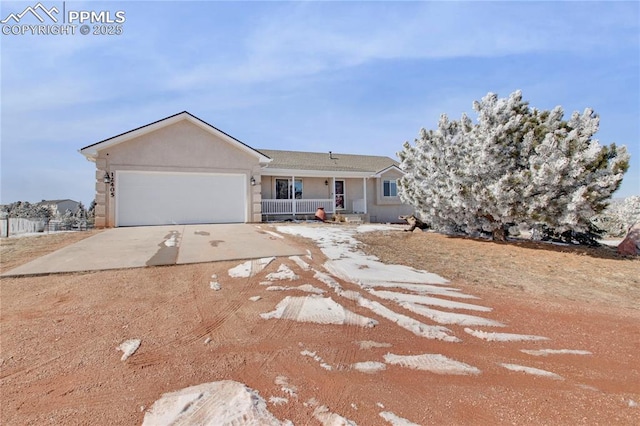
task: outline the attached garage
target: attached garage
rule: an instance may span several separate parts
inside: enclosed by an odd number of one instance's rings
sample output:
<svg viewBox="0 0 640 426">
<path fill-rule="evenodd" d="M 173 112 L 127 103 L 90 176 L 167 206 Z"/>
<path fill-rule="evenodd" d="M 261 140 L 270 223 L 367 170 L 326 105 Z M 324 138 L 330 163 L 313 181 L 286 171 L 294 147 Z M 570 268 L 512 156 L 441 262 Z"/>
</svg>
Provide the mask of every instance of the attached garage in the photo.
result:
<svg viewBox="0 0 640 426">
<path fill-rule="evenodd" d="M 239 174 L 157 172 L 119 171 L 116 175 L 116 226 L 128 226 L 211 223 L 241 223 L 247 221 L 247 193 L 246 175 Z"/>
<path fill-rule="evenodd" d="M 100 227 L 261 222 L 261 172 L 263 167 L 271 161 L 269 157 L 185 111 L 82 148 L 79 152 L 96 164 L 96 191 L 95 226 Z"/>
</svg>

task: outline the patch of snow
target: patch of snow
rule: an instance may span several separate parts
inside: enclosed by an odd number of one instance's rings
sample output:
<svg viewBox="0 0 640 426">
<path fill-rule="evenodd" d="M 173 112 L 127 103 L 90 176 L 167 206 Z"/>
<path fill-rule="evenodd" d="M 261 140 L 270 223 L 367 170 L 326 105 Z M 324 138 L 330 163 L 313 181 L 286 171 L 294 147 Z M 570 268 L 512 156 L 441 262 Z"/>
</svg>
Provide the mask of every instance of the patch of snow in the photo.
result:
<svg viewBox="0 0 640 426">
<path fill-rule="evenodd" d="M 427 325 L 407 316 L 397 313 L 377 302 L 365 298 L 355 291 L 344 291 L 338 282 L 329 275 L 315 270 L 314 278 L 324 283 L 334 290 L 338 295 L 357 302 L 361 306 L 366 308 L 406 329 L 419 336 L 432 339 L 437 339 L 450 342 L 458 342 L 461 340 L 447 333 L 452 331 L 442 326 L 433 326 Z"/>
<path fill-rule="evenodd" d="M 307 254 L 306 255 L 307 258 L 311 260 L 313 259 L 311 251 L 308 248 L 306 251 Z"/>
<path fill-rule="evenodd" d="M 421 305 L 415 303 L 405 302 L 401 302 L 399 305 L 410 311 L 428 318 L 440 324 L 452 324 L 470 326 L 481 326 L 504 327 L 504 324 L 497 321 L 467 314 L 454 313 L 437 310 Z"/>
<path fill-rule="evenodd" d="M 323 359 L 314 352 L 308 351 L 309 350 L 304 350 L 300 352 L 301 355 L 310 357 L 319 363 L 320 363 L 320 366 L 326 370 L 330 371 L 333 369 L 329 364 L 325 363 Z"/>
<path fill-rule="evenodd" d="M 155 402 L 145 414 L 142 426 L 179 424 L 219 425 L 228 424 L 293 425 L 287 420 L 281 422 L 268 411 L 265 400 L 255 391 L 238 382 L 227 380 L 192 386 L 178 391 L 163 394 L 161 398 Z"/>
<path fill-rule="evenodd" d="M 269 399 L 269 403 L 273 404 L 274 405 L 281 405 L 286 404 L 290 401 L 287 398 L 272 396 Z"/>
<path fill-rule="evenodd" d="M 589 385 L 581 384 L 576 384 L 576 386 L 583 389 L 592 391 L 597 392 L 599 392 L 599 389 L 595 387 Z"/>
<path fill-rule="evenodd" d="M 472 310 L 484 312 L 488 312 L 492 310 L 492 308 L 471 304 L 453 301 L 429 296 L 412 294 L 408 294 L 384 290 L 380 291 L 376 290 L 369 290 L 369 293 L 376 296 L 387 300 L 391 300 L 397 302 L 407 302 L 442 307 L 450 309 L 457 309 Z"/>
<path fill-rule="evenodd" d="M 233 268 L 229 269 L 228 274 L 230 277 L 237 278 L 248 278 L 260 272 L 274 260 L 275 260 L 275 257 L 268 257 L 255 260 L 250 260 L 242 263 Z"/>
<path fill-rule="evenodd" d="M 375 287 L 380 283 L 390 282 L 401 283 L 434 284 L 447 284 L 449 281 L 436 274 L 418 270 L 402 265 L 397 265 L 393 264 L 387 265 L 372 256 L 368 256 L 361 252 L 346 251 L 338 246 L 333 250 L 341 256 L 333 259 L 329 255 L 330 260 L 324 263 L 324 267 L 330 272 L 340 278 L 362 286 L 368 286 Z"/>
<path fill-rule="evenodd" d="M 472 366 L 449 358 L 443 355 L 439 354 L 405 355 L 398 355 L 389 353 L 384 356 L 385 362 L 403 367 L 420 370 L 429 371 L 438 374 L 467 375 L 474 374 L 479 374 L 482 372 L 477 368 Z"/>
<path fill-rule="evenodd" d="M 545 370 L 513 364 L 509 364 L 501 363 L 500 365 L 505 368 L 512 371 L 521 372 L 532 375 L 548 377 L 554 379 L 563 380 L 562 376 L 556 374 Z"/>
<path fill-rule="evenodd" d="M 344 290 L 340 292 L 336 294 L 338 294 L 346 299 L 358 302 L 359 300 L 363 298 L 361 294 L 356 291 L 348 290 Z"/>
<path fill-rule="evenodd" d="M 475 337 L 488 341 L 504 342 L 513 341 L 536 341 L 549 340 L 549 338 L 543 336 L 529 335 L 506 333 L 487 332 L 465 328 L 464 331 L 469 334 Z"/>
<path fill-rule="evenodd" d="M 170 238 L 164 241 L 164 245 L 168 247 L 175 247 L 177 244 L 177 235 L 175 234 L 173 234 Z"/>
<path fill-rule="evenodd" d="M 449 334 L 451 330 L 442 326 L 437 326 L 427 325 L 407 316 L 395 312 L 387 308 L 378 302 L 372 301 L 361 296 L 358 300 L 358 304 L 363 307 L 370 309 L 375 313 L 395 323 L 399 326 L 419 336 L 431 339 L 435 339 L 450 342 L 460 342 L 458 338 Z"/>
<path fill-rule="evenodd" d="M 248 297 L 250 298 L 248 299 L 252 301 L 255 302 L 261 299 L 261 296 L 257 295 L 257 296 Z"/>
<path fill-rule="evenodd" d="M 311 266 L 301 258 L 298 256 L 292 256 L 288 258 L 295 262 L 299 267 L 305 271 L 309 271 L 311 268 Z"/>
<path fill-rule="evenodd" d="M 365 350 L 371 349 L 374 348 L 385 348 L 393 346 L 389 343 L 383 343 L 372 341 L 356 341 L 355 344 L 359 345 L 360 349 Z"/>
<path fill-rule="evenodd" d="M 310 399 L 305 405 L 307 406 L 316 407 L 313 413 L 314 418 L 322 424 L 322 426 L 357 426 L 356 423 L 348 419 L 330 411 L 327 406 L 323 405 L 318 405 L 318 402 L 314 399 Z"/>
<path fill-rule="evenodd" d="M 274 383 L 279 386 L 281 386 L 281 391 L 286 394 L 292 397 L 297 398 L 297 387 L 289 384 L 288 379 L 286 376 L 277 376 Z"/>
<path fill-rule="evenodd" d="M 388 282 L 376 282 L 376 288 L 398 289 L 405 290 L 420 294 L 430 294 L 450 297 L 454 298 L 471 299 L 480 299 L 476 296 L 470 295 L 463 293 L 458 289 L 451 287 L 445 287 L 440 285 L 408 283 Z M 362 287 L 366 289 L 371 287 L 364 285 Z"/>
<path fill-rule="evenodd" d="M 400 417 L 393 413 L 388 411 L 384 411 L 379 413 L 380 417 L 381 417 L 394 426 L 419 426 L 419 425 L 408 420 L 404 418 Z"/>
<path fill-rule="evenodd" d="M 136 352 L 139 347 L 141 343 L 141 339 L 130 339 L 121 343 L 116 349 L 123 352 L 121 359 L 121 361 L 125 361 L 127 359 Z"/>
<path fill-rule="evenodd" d="M 629 399 L 628 403 L 628 407 L 633 408 L 637 407 L 638 405 L 638 403 L 636 401 Z"/>
<path fill-rule="evenodd" d="M 214 281 L 211 281 L 210 284 L 210 289 L 214 290 L 216 291 L 221 290 L 221 286 L 218 282 Z"/>
<path fill-rule="evenodd" d="M 536 356 L 545 356 L 559 354 L 587 355 L 592 355 L 591 351 L 581 350 L 577 350 L 561 349 L 557 350 L 553 349 L 549 349 L 531 350 L 521 349 L 521 352 L 531 355 Z"/>
<path fill-rule="evenodd" d="M 295 287 L 285 286 L 270 286 L 265 289 L 268 291 L 284 291 L 297 290 L 309 293 L 320 294 L 326 293 L 325 291 L 309 284 L 306 284 Z"/>
<path fill-rule="evenodd" d="M 266 279 L 270 281 L 290 280 L 291 281 L 299 279 L 299 276 L 294 273 L 287 265 L 281 264 L 276 272 L 267 274 Z"/>
<path fill-rule="evenodd" d="M 315 270 L 314 278 L 328 286 L 328 287 L 332 289 L 337 293 L 342 292 L 343 289 L 340 285 L 334 278 L 327 274 L 319 271 Z"/>
<path fill-rule="evenodd" d="M 76 233 L 79 231 L 71 230 L 59 230 L 61 231 L 33 232 L 27 232 L 16 234 L 11 234 L 8 238 L 15 239 L 13 238 L 34 237 L 46 235 L 50 235 L 68 233 Z M 3 236 L 2 238 L 7 238 L 5 237 Z"/>
<path fill-rule="evenodd" d="M 311 398 L 302 404 L 304 405 L 302 406 L 309 407 L 315 407 L 319 405 L 319 403 L 315 398 Z"/>
<path fill-rule="evenodd" d="M 291 226 L 278 226 L 278 231 L 311 239 L 319 246 L 321 250 L 330 260 L 325 263 L 325 268 L 330 272 L 340 278 L 361 285 L 375 286 L 376 282 L 396 282 L 442 284 L 447 283 L 447 280 L 435 274 L 417 270 L 403 265 L 385 265 L 374 256 L 368 256 L 358 249 L 360 243 L 353 237 L 356 231 L 352 228 L 323 226 L 319 227 Z"/>
<path fill-rule="evenodd" d="M 360 225 L 356 228 L 356 232 L 360 233 L 364 233 L 378 231 L 403 231 L 403 229 L 397 226 L 386 225 L 382 224 L 364 224 Z"/>
<path fill-rule="evenodd" d="M 352 368 L 358 371 L 365 373 L 375 373 L 382 370 L 386 370 L 386 364 L 380 362 L 372 361 L 368 361 L 364 362 L 359 362 L 352 364 Z"/>
<path fill-rule="evenodd" d="M 358 408 L 356 404 L 355 403 L 351 403 L 351 408 L 355 410 L 359 409 Z"/>
<path fill-rule="evenodd" d="M 264 319 L 287 319 L 302 322 L 310 322 L 322 324 L 353 325 L 365 327 L 372 327 L 378 324 L 376 320 L 356 314 L 346 309 L 329 297 L 308 296 L 298 297 L 288 296 L 279 303 L 274 311 L 267 313 L 259 314 Z"/>
</svg>

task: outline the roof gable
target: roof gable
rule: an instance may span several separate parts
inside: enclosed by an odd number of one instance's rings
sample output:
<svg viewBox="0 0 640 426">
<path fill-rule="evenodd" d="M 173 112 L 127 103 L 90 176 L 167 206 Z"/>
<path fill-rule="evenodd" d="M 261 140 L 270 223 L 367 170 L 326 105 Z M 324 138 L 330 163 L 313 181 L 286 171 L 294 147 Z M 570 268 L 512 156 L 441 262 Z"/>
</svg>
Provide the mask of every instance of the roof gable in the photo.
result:
<svg viewBox="0 0 640 426">
<path fill-rule="evenodd" d="M 268 163 L 271 159 L 259 151 L 253 148 L 186 111 L 179 113 L 120 134 L 93 144 L 87 146 L 79 150 L 88 160 L 95 161 L 99 151 L 128 141 L 138 137 L 168 126 L 183 120 L 187 120 L 206 131 L 214 135 L 235 147 L 258 158 L 260 163 Z"/>
<path fill-rule="evenodd" d="M 404 175 L 404 173 L 397 163 L 396 163 L 378 171 L 374 176 L 377 177 L 381 177 L 386 173 L 390 171 L 395 171 L 403 175 Z"/>
</svg>

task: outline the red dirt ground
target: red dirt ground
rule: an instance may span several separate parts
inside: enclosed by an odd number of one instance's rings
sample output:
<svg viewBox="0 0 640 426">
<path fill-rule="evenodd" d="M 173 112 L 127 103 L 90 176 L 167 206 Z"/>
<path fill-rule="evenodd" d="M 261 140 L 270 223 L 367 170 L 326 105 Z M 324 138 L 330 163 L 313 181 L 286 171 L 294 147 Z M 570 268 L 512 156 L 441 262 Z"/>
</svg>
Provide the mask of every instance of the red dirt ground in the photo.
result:
<svg viewBox="0 0 640 426">
<path fill-rule="evenodd" d="M 288 397 L 288 404 L 267 404 L 274 416 L 302 425 L 318 424 L 311 399 L 360 425 L 388 425 L 378 414 L 386 410 L 419 424 L 493 424 L 640 425 L 640 316 L 638 287 L 633 284 L 609 291 L 599 280 L 590 291 L 590 276 L 579 276 L 586 294 L 606 294 L 600 298 L 572 297 L 562 282 L 581 272 L 556 273 L 558 292 L 542 269 L 566 262 L 618 262 L 619 267 L 639 271 L 637 260 L 604 259 L 552 250 L 530 252 L 529 268 L 522 267 L 518 286 L 513 288 L 496 273 L 485 287 L 480 281 L 483 275 L 470 265 L 469 255 L 500 263 L 506 252 L 521 259 L 528 254 L 503 245 L 489 245 L 463 239 L 446 240 L 424 234 L 378 234 L 362 237 L 371 239 L 368 249 L 391 251 L 400 258 L 403 249 L 408 263 L 452 279 L 451 286 L 482 299 L 470 302 L 494 308 L 482 316 L 506 323 L 505 332 L 542 335 L 552 340 L 544 342 L 487 342 L 466 334 L 461 326 L 448 326 L 463 342 L 450 343 L 418 337 L 351 301 L 336 295 L 288 258 L 275 259 L 265 270 L 250 278 L 230 278 L 226 272 L 240 261 L 21 278 L 5 278 L 0 281 L 0 382 L 2 397 L 0 421 L 3 425 L 44 424 L 141 424 L 145 411 L 164 393 L 207 382 L 230 379 L 244 383 L 268 401 L 271 396 Z M 271 311 L 284 296 L 303 293 L 268 291 L 258 283 L 284 263 L 302 277 L 292 285 L 308 283 L 326 290 L 328 295 L 352 312 L 379 320 L 375 328 L 300 323 L 284 320 L 262 320 L 258 314 Z M 368 375 L 349 367 L 357 361 L 381 361 L 386 352 L 407 355 L 437 353 L 477 367 L 483 372 L 476 376 L 439 375 L 390 365 L 383 371 Z M 565 378 L 561 381 L 506 370 L 497 363 L 514 363 L 551 371 Z M 538 358 L 519 351 L 524 348 L 588 349 L 593 355 L 553 355 Z M 416 246 L 429 253 L 437 246 L 440 268 L 450 269 L 450 274 L 427 268 L 429 261 L 409 258 Z M 312 251 L 311 267 L 323 271 L 324 256 L 311 241 L 287 236 L 288 240 Z M 365 292 L 353 284 L 338 280 L 342 288 L 355 290 L 401 313 L 429 324 L 428 320 Z M 115 348 L 130 337 L 143 340 L 137 352 L 124 362 Z M 281 375 L 297 388 L 297 397 L 288 396 L 275 381 Z M 315 359 L 299 354 L 304 349 L 316 352 L 333 370 L 324 370 Z M 360 349 L 358 341 L 390 343 L 391 347 Z M 208 284 L 215 273 L 223 290 L 213 292 Z M 607 276 L 621 272 L 615 268 L 601 265 Z M 455 258 L 463 253 L 467 261 L 456 266 Z M 545 284 L 536 288 L 536 277 Z M 262 296 L 254 303 L 249 297 Z"/>
</svg>

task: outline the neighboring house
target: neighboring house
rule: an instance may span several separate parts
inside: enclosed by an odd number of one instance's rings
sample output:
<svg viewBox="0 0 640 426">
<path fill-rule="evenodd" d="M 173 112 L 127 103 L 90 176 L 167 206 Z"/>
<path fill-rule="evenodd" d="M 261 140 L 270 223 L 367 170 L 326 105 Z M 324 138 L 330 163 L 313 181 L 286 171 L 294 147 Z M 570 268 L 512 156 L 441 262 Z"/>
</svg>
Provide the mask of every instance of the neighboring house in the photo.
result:
<svg viewBox="0 0 640 426">
<path fill-rule="evenodd" d="M 317 153 L 255 149 L 185 111 L 83 148 L 79 152 L 96 164 L 96 194 L 95 227 L 201 223 L 239 223 L 298 217 L 312 217 L 318 207 L 323 207 L 327 213 L 361 214 L 366 222 L 395 222 L 400 214 L 411 214 L 412 209 L 399 201 L 397 181 L 403 174 L 396 161 L 388 157 L 326 153 Z"/>
<path fill-rule="evenodd" d="M 68 199 L 64 199 L 62 200 L 43 200 L 35 205 L 46 207 L 50 209 L 52 213 L 52 218 L 59 215 L 61 216 L 65 214 L 67 210 L 70 210 L 73 214 L 78 210 L 80 203 L 76 201 Z"/>
</svg>

